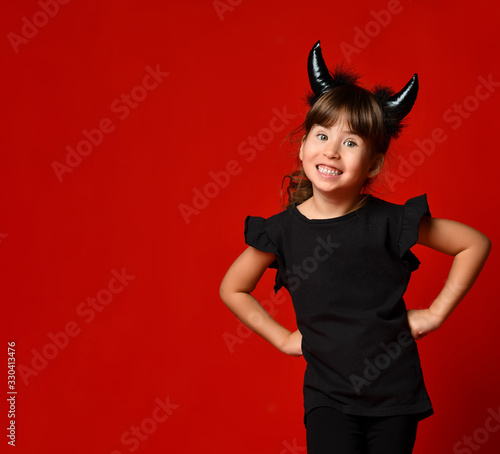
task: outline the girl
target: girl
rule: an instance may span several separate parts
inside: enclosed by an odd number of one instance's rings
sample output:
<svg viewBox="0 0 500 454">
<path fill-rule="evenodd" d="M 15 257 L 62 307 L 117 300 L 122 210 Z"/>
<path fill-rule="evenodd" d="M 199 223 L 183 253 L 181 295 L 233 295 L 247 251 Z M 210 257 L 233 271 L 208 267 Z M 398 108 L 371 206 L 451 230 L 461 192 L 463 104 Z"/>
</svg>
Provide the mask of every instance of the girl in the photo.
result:
<svg viewBox="0 0 500 454">
<path fill-rule="evenodd" d="M 221 299 L 243 323 L 285 354 L 305 357 L 307 365 L 304 377 L 304 417 L 308 454 L 355 453 L 412 453 L 419 421 L 434 413 L 425 387 L 415 341 L 438 329 L 464 297 L 475 281 L 489 254 L 490 242 L 486 236 L 470 227 L 453 221 L 431 217 L 425 195 L 409 199 L 404 205 L 391 204 L 367 193 L 368 186 L 381 169 L 391 140 L 399 135 L 403 118 L 410 112 L 418 92 L 417 75 L 396 95 L 387 87 L 376 87 L 373 92 L 358 86 L 356 76 L 341 68 L 330 73 L 323 62 L 319 40 L 309 54 L 308 69 L 312 91 L 307 98 L 311 107 L 298 132 L 303 132 L 299 155 L 300 169 L 289 177 L 288 202 L 284 211 L 268 218 L 248 216 L 245 221 L 245 238 L 248 248 L 237 258 L 223 279 L 220 290 Z M 407 310 L 403 298 L 411 274 L 421 263 L 409 249 L 417 243 L 455 257 L 448 277 L 442 290 L 427 310 Z M 296 316 L 298 330 L 291 332 L 276 322 L 251 294 L 267 267 L 276 268 L 275 292 L 284 286 L 291 296 Z"/>
</svg>

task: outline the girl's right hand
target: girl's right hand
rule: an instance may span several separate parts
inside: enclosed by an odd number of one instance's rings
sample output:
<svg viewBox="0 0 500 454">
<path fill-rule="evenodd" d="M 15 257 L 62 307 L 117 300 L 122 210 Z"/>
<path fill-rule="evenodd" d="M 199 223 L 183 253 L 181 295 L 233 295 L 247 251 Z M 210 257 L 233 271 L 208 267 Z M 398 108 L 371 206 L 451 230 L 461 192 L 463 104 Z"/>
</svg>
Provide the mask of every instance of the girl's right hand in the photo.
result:
<svg viewBox="0 0 500 454">
<path fill-rule="evenodd" d="M 302 356 L 302 350 L 301 346 L 302 342 L 302 335 L 299 330 L 295 330 L 297 331 L 291 333 L 287 336 L 280 349 L 280 351 L 291 356 L 297 357 Z"/>
</svg>

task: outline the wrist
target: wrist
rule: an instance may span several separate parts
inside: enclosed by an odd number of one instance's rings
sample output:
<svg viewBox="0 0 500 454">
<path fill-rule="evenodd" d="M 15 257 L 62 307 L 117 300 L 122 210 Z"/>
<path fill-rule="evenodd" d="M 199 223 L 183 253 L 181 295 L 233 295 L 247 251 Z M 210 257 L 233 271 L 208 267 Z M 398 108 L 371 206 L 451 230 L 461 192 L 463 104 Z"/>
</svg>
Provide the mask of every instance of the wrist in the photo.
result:
<svg viewBox="0 0 500 454">
<path fill-rule="evenodd" d="M 434 306 L 434 308 L 432 304 L 428 309 L 428 310 L 432 317 L 436 326 L 439 328 L 444 322 L 447 319 L 448 315 Z"/>
<path fill-rule="evenodd" d="M 279 351 L 285 353 L 289 354 L 288 353 L 289 348 L 288 348 L 291 332 L 287 330 L 280 334 L 280 338 L 278 340 L 275 344 L 275 346 Z"/>
</svg>

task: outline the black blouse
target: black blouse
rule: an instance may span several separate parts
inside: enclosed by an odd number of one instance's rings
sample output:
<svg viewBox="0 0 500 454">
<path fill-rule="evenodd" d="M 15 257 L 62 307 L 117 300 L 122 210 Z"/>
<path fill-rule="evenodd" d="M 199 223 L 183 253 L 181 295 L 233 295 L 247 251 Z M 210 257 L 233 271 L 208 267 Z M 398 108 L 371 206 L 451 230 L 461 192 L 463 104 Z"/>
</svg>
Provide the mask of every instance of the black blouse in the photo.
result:
<svg viewBox="0 0 500 454">
<path fill-rule="evenodd" d="M 260 250 L 275 254 L 277 259 L 269 266 L 276 269 L 275 292 L 284 286 L 291 295 L 298 328 L 302 335 L 302 352 L 307 365 L 304 377 L 304 425 L 307 413 L 317 406 L 331 406 L 347 414 L 371 416 L 386 416 L 406 414 L 416 414 L 420 420 L 434 413 L 425 387 L 416 343 L 410 333 L 403 297 L 412 272 L 419 267 L 420 262 L 410 249 L 417 242 L 419 222 L 424 215 L 430 216 L 426 194 L 408 200 L 404 205 L 395 204 L 370 196 L 364 206 L 343 216 L 329 219 L 308 219 L 294 205 L 286 210 L 268 218 L 248 216 L 245 221 L 245 243 Z"/>
</svg>

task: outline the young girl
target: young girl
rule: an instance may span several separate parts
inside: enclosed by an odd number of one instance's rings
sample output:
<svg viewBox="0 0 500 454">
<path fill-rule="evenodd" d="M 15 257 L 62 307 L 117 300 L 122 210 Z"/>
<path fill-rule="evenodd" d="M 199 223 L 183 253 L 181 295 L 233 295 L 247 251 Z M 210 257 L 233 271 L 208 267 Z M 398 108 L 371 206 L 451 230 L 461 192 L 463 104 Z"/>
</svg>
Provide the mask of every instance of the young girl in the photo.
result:
<svg viewBox="0 0 500 454">
<path fill-rule="evenodd" d="M 237 258 L 223 279 L 220 290 L 221 299 L 243 323 L 285 354 L 305 357 L 307 365 L 304 378 L 304 417 L 308 454 L 355 453 L 412 453 L 419 421 L 434 413 L 425 387 L 415 341 L 438 329 L 472 286 L 488 256 L 491 244 L 486 236 L 470 227 L 453 221 L 431 217 L 425 195 L 409 199 L 404 205 L 389 203 L 367 193 L 368 185 L 381 170 L 390 141 L 399 135 L 403 118 L 410 112 L 418 92 L 417 74 L 399 93 L 393 94 L 388 87 L 376 87 L 373 92 L 358 86 L 356 76 L 341 68 L 329 72 L 323 60 L 319 40 L 309 54 L 308 69 L 312 92 L 307 96 L 311 107 L 299 132 L 303 132 L 299 155 L 300 169 L 289 177 L 288 204 L 282 212 L 268 218 L 248 216 L 245 221 L 245 238 L 248 248 Z M 428 309 L 407 311 L 403 298 L 412 271 L 421 263 L 409 249 L 417 243 L 455 257 L 445 285 Z M 276 268 L 275 292 L 284 286 L 291 295 L 299 330 L 291 332 L 276 322 L 251 294 L 267 267 Z"/>
</svg>

